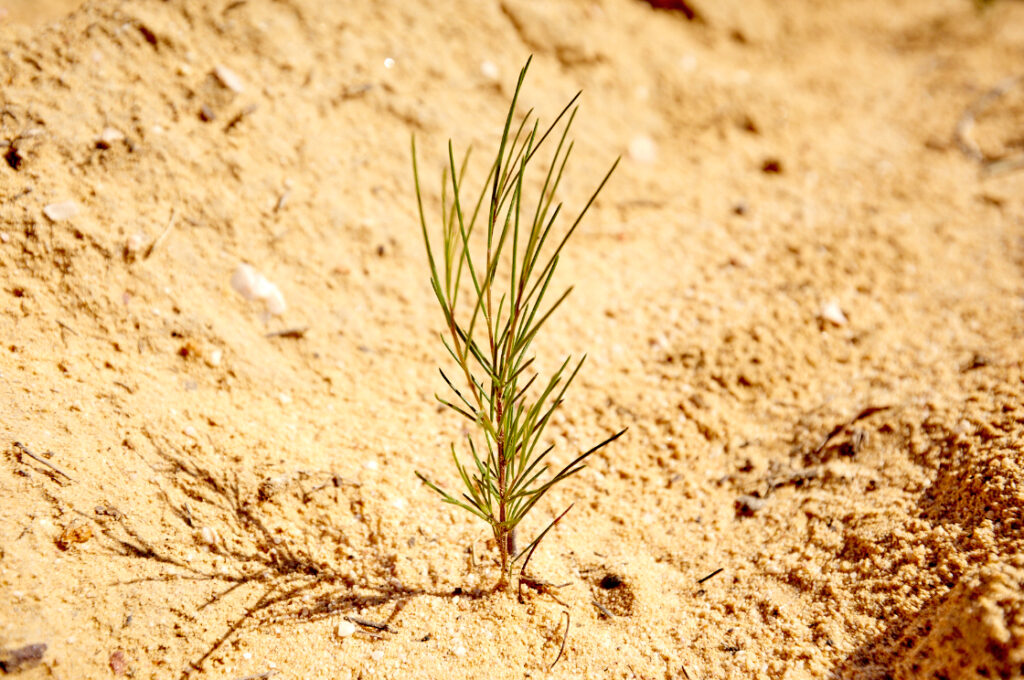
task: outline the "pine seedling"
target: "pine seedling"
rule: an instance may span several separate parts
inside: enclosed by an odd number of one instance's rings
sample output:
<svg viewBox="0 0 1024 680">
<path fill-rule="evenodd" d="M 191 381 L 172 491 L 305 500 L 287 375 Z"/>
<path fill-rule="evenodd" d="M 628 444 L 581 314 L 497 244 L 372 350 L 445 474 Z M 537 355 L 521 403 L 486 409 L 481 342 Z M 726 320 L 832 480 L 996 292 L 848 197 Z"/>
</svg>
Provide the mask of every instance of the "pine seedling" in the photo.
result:
<svg viewBox="0 0 1024 680">
<path fill-rule="evenodd" d="M 544 430 L 585 361 L 566 358 L 546 381 L 533 371 L 532 341 L 573 289 L 569 287 L 551 302 L 546 302 L 562 251 L 616 167 L 617 159 L 568 229 L 554 229 L 563 205 L 554 199 L 574 144 L 568 136 L 577 111 L 578 92 L 547 129 L 541 129 L 531 110 L 514 126 L 517 103 L 530 61 L 520 72 L 497 153 L 481 192 L 467 205 L 463 188 L 470 152 L 457 164 L 453 144 L 449 139 L 447 167 L 442 176 L 442 232 L 439 245 L 431 240 L 424 213 L 414 139 L 412 155 L 418 210 L 430 269 L 431 285 L 445 319 L 441 339 L 459 374 L 455 381 L 443 369 L 439 370 L 450 394 L 436 399 L 474 426 L 466 438 L 466 450 L 472 463 L 463 464 L 453 442 L 450 451 L 464 488 L 457 494 L 450 494 L 418 471 L 417 476 L 446 502 L 462 508 L 490 524 L 500 556 L 502 586 L 506 586 L 514 564 L 532 551 L 563 513 L 521 550 L 517 552 L 516 527 L 554 485 L 582 470 L 587 458 L 622 435 L 624 429 L 581 454 L 552 474 L 546 459 L 554 446 L 542 446 Z M 530 203 L 525 175 L 545 142 L 558 139 L 539 193 Z M 487 233 L 478 234 L 480 221 Z"/>
</svg>

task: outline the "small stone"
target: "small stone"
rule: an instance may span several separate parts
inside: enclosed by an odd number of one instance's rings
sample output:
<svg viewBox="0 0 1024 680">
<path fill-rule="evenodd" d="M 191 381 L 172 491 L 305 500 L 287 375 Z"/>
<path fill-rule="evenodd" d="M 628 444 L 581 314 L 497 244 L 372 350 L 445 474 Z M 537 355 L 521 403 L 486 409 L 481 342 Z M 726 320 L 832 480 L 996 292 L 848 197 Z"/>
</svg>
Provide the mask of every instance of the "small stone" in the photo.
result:
<svg viewBox="0 0 1024 680">
<path fill-rule="evenodd" d="M 71 200 L 46 205 L 43 209 L 44 215 L 52 221 L 57 222 L 67 220 L 76 216 L 79 212 L 79 207 L 77 203 Z"/>
<path fill-rule="evenodd" d="M 292 401 L 292 397 L 286 393 L 282 392 L 277 395 L 278 402 L 284 405 L 289 405 Z"/>
<path fill-rule="evenodd" d="M 223 65 L 217 65 L 214 70 L 214 74 L 217 79 L 223 86 L 232 91 L 239 94 L 244 91 L 244 84 L 238 75 Z"/>
<path fill-rule="evenodd" d="M 7 244 L 10 241 L 10 237 L 8 233 L 4 232 L 0 232 L 0 242 Z"/>
<path fill-rule="evenodd" d="M 835 301 L 829 301 L 823 305 L 820 314 L 821 319 L 829 322 L 837 326 L 842 326 L 846 324 L 848 320 L 838 303 Z"/>
<path fill-rule="evenodd" d="M 499 80 L 500 72 L 498 66 L 493 61 L 485 60 L 480 65 L 480 71 L 482 76 L 487 79 L 493 81 Z"/>
<path fill-rule="evenodd" d="M 234 290 L 247 300 L 253 300 L 257 299 L 257 291 L 258 279 L 262 278 L 254 268 L 249 265 L 243 263 L 237 267 L 231 278 L 231 285 Z"/>
<path fill-rule="evenodd" d="M 135 254 L 142 251 L 148 240 L 146 235 L 142 232 L 138 232 L 128 237 L 125 244 L 125 251 L 130 254 Z"/>
<path fill-rule="evenodd" d="M 18 648 L 8 649 L 0 648 L 0 669 L 6 674 L 12 674 L 32 668 L 41 662 L 47 650 L 47 645 L 43 643 L 33 643 Z M 17 597 L 22 597 L 23 593 L 15 592 Z"/>
<path fill-rule="evenodd" d="M 206 358 L 207 364 L 211 367 L 217 367 L 221 364 L 223 356 L 223 351 L 218 348 L 212 350 Z"/>
<path fill-rule="evenodd" d="M 112 653 L 109 658 L 109 666 L 114 675 L 119 676 L 126 675 L 129 671 L 130 668 L 127 656 L 123 650 L 118 649 Z"/>
<path fill-rule="evenodd" d="M 117 129 L 110 127 L 105 127 L 96 139 L 96 147 L 102 149 L 109 149 L 116 143 L 125 139 L 125 135 Z"/>
<path fill-rule="evenodd" d="M 768 500 L 759 497 L 748 495 L 741 495 L 736 499 L 735 504 L 737 514 L 743 516 L 751 516 L 765 507 Z"/>
<path fill-rule="evenodd" d="M 657 157 L 657 146 L 653 139 L 645 135 L 640 135 L 633 138 L 629 144 L 628 151 L 630 157 L 635 161 L 646 164 L 653 163 Z"/>
<path fill-rule="evenodd" d="M 336 630 L 336 636 L 342 638 L 350 637 L 354 634 L 356 627 L 353 623 L 347 620 L 343 620 L 338 623 Z"/>
<path fill-rule="evenodd" d="M 217 546 L 220 541 L 219 533 L 213 528 L 205 526 L 199 529 L 198 536 L 199 540 L 204 544 L 211 547 Z"/>
<path fill-rule="evenodd" d="M 271 284 L 269 293 L 266 298 L 266 308 L 269 313 L 276 316 L 280 316 L 284 314 L 287 308 L 282 294 L 275 284 Z"/>
<path fill-rule="evenodd" d="M 232 288 L 247 300 L 264 300 L 268 313 L 279 316 L 283 314 L 287 307 L 282 294 L 276 285 L 272 283 L 250 265 L 242 263 L 237 267 L 231 278 Z"/>
<path fill-rule="evenodd" d="M 457 657 L 461 657 L 459 658 L 466 656 L 467 650 L 465 646 L 460 644 L 453 649 L 453 654 Z"/>
<path fill-rule="evenodd" d="M 188 425 L 183 429 L 183 433 L 187 436 L 193 439 L 198 439 L 198 434 L 196 428 L 190 425 Z"/>
</svg>

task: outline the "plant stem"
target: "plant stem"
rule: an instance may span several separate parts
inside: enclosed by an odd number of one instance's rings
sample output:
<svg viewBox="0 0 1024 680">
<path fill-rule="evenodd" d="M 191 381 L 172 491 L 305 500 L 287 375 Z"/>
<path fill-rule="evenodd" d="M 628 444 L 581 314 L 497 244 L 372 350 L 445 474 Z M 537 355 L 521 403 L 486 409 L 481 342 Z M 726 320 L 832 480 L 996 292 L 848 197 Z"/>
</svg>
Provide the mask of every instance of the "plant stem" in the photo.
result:
<svg viewBox="0 0 1024 680">
<path fill-rule="evenodd" d="M 533 385 L 539 374 L 527 372 L 535 361 L 529 350 L 532 340 L 572 290 L 571 285 L 549 305 L 542 305 L 564 246 L 615 169 L 615 162 L 567 231 L 548 241 L 562 206 L 554 196 L 573 145 L 568 136 L 576 110 L 577 94 L 546 129 L 541 129 L 529 110 L 512 135 L 516 105 L 529 63 L 528 59 L 519 76 L 495 160 L 471 212 L 463 213 L 463 180 L 470 154 L 457 166 L 452 141 L 448 146 L 448 165 L 442 184 L 442 246 L 436 259 L 425 217 L 413 139 L 412 158 L 418 212 L 430 270 L 431 287 L 444 315 L 446 330 L 440 339 L 463 374 L 469 393 L 465 395 L 440 371 L 454 398 L 435 397 L 442 403 L 473 423 L 477 433 L 465 435 L 472 462 L 463 465 L 453 443 L 451 454 L 463 485 L 463 493 L 451 495 L 418 471 L 417 476 L 448 503 L 463 508 L 490 525 L 499 551 L 501 572 L 499 587 L 508 586 L 513 563 L 534 549 L 562 514 L 519 552 L 516 543 L 516 527 L 552 486 L 583 469 L 585 459 L 623 434 L 624 429 L 546 475 L 550 464 L 544 462 L 553 445 L 544 449 L 542 433 L 583 364 L 567 358 L 550 377 Z M 523 215 L 526 170 L 541 145 L 558 126 L 561 131 L 531 218 Z M 473 230 L 479 213 L 486 223 L 484 260 L 474 257 L 470 243 L 479 241 Z M 494 286 L 507 287 L 494 305 Z M 460 306 L 460 292 L 471 297 Z M 452 193 L 450 205 L 446 197 L 449 185 Z"/>
</svg>

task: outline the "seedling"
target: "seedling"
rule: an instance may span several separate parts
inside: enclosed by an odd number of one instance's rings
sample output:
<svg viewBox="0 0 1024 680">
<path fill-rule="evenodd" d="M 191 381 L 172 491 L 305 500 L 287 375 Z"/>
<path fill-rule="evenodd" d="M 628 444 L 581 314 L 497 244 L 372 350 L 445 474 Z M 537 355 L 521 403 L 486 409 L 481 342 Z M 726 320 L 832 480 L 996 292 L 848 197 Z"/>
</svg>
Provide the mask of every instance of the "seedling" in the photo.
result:
<svg viewBox="0 0 1024 680">
<path fill-rule="evenodd" d="M 624 429 L 581 454 L 552 475 L 545 460 L 554 446 L 542 447 L 543 432 L 586 359 L 567 357 L 545 383 L 532 369 L 535 358 L 530 349 L 536 335 L 573 290 L 570 286 L 550 304 L 545 303 L 562 251 L 616 167 L 615 161 L 572 224 L 557 237 L 554 227 L 563 207 L 554 199 L 574 143 L 567 137 L 577 111 L 578 93 L 544 131 L 529 110 L 513 131 L 517 102 L 529 65 L 529 60 L 520 72 L 497 153 L 483 187 L 472 206 L 465 204 L 463 187 L 470 151 L 457 165 L 453 144 L 449 139 L 447 167 L 442 177 L 442 233 L 437 253 L 431 240 L 424 213 L 414 139 L 412 153 L 418 209 L 430 270 L 432 288 L 443 313 L 445 329 L 440 336 L 458 371 L 461 390 L 442 368 L 440 373 L 451 394 L 436 399 L 474 425 L 466 440 L 466 450 L 473 462 L 463 465 L 453 443 L 450 451 L 464 488 L 457 496 L 449 493 L 417 471 L 418 477 L 447 501 L 485 520 L 492 529 L 500 556 L 502 588 L 507 584 L 513 565 L 525 556 L 527 560 L 549 529 L 565 515 L 564 511 L 521 551 L 517 551 L 516 527 L 554 485 L 582 470 L 587 458 L 622 435 Z M 527 199 L 526 172 L 546 141 L 558 137 L 558 142 L 534 205 Z M 487 234 L 479 234 L 477 218 L 481 218 Z"/>
</svg>

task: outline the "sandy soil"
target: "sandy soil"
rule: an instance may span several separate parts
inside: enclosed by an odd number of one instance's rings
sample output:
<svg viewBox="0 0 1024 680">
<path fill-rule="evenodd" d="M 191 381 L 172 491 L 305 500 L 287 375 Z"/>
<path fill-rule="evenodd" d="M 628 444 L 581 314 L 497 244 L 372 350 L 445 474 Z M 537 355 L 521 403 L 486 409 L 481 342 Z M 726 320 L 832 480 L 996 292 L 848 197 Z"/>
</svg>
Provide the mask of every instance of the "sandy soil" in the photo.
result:
<svg viewBox="0 0 1024 680">
<path fill-rule="evenodd" d="M 1004 78 L 1023 75 L 1024 2 L 939 0 L 833 2 L 693 1 L 694 18 L 627 0 L 344 3 L 303 0 L 142 0 L 91 4 L 7 1 L 0 29 L 0 151 L 0 597 L 0 671 L 22 678 L 423 678 L 1011 678 L 1024 676 L 1024 461 L 1024 172 L 1018 169 L 1024 89 Z M 523 101 L 549 119 L 578 88 L 585 91 L 564 199 L 575 207 L 617 154 L 625 159 L 562 261 L 561 282 L 577 289 L 536 347 L 545 367 L 563 354 L 589 352 L 589 362 L 550 432 L 560 462 L 621 426 L 630 431 L 540 505 L 523 528 L 532 535 L 572 501 L 576 505 L 532 559 L 537 575 L 567 586 L 552 595 L 492 592 L 497 575 L 485 525 L 443 504 L 413 476 L 421 469 L 454 486 L 444 449 L 463 425 L 433 402 L 444 358 L 415 215 L 407 141 L 416 133 L 427 175 L 440 174 L 447 139 L 493 149 L 518 67 L 535 54 Z M 247 261 L 281 289 L 288 310 L 276 317 L 231 289 L 231 274 Z M 345 615 L 387 626 L 338 636 Z"/>
</svg>

